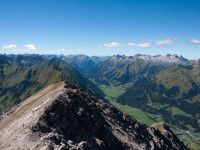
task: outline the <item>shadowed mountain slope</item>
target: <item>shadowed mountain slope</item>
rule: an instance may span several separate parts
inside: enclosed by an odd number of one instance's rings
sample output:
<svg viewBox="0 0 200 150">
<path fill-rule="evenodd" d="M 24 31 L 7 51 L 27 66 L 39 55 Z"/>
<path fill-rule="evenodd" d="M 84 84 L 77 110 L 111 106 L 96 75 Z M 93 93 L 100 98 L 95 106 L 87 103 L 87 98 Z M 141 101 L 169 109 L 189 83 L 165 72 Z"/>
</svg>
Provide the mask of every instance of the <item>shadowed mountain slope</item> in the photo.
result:
<svg viewBox="0 0 200 150">
<path fill-rule="evenodd" d="M 34 55 L 27 55 L 29 56 L 22 55 L 18 55 L 11 57 L 6 57 L 9 63 L 13 65 L 14 66 L 32 67 L 39 68 L 44 68 L 53 65 L 55 69 L 59 70 L 60 71 L 66 71 L 70 73 L 76 80 L 80 82 L 85 86 L 95 91 L 96 95 L 97 95 L 102 98 L 104 95 L 102 91 L 95 85 L 89 80 L 86 78 L 75 69 L 74 70 L 73 63 L 69 61 L 70 62 L 69 63 L 73 64 L 71 65 L 65 63 L 68 63 L 68 61 L 65 61 L 54 56 L 49 58 L 44 56 L 36 55 L 32 54 Z M 77 55 L 77 59 L 75 56 L 74 59 L 79 60 L 79 59 L 81 60 L 82 56 L 80 59 Z M 85 61 L 83 60 L 79 63 L 83 63 Z M 66 57 L 67 60 L 68 60 L 67 58 L 69 57 Z M 83 58 L 85 58 L 84 56 Z"/>
<path fill-rule="evenodd" d="M 66 71 L 63 71 L 52 65 L 41 68 L 14 66 L 10 65 L 3 56 L 1 57 L 0 58 L 0 111 L 4 111 L 16 105 L 25 99 L 43 88 L 44 88 L 49 85 L 62 81 L 66 80 L 70 82 L 78 84 L 79 86 L 93 95 L 97 95 L 96 94 L 90 87 L 90 89 L 85 86 L 81 81 L 83 81 L 82 79 L 78 80 L 70 73 Z"/>
</svg>

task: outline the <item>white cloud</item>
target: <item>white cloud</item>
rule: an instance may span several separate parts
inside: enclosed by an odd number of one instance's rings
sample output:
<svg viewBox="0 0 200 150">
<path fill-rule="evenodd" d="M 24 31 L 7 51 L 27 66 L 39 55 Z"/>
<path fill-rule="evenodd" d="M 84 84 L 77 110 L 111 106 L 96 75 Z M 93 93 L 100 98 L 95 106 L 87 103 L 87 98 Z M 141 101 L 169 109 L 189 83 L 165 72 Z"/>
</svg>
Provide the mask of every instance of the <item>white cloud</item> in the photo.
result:
<svg viewBox="0 0 200 150">
<path fill-rule="evenodd" d="M 2 47 L 5 48 L 16 48 L 18 46 L 11 44 L 10 45 L 4 46 Z"/>
<path fill-rule="evenodd" d="M 138 47 L 147 47 L 147 48 L 151 47 L 151 43 L 150 42 L 146 43 L 137 44 L 133 43 L 121 44 L 122 43 L 111 42 L 113 43 L 105 44 L 103 45 L 105 46 L 98 46 L 98 48 L 104 48 L 105 47 L 107 49 L 118 47 L 135 46 Z"/>
<path fill-rule="evenodd" d="M 151 43 L 141 43 L 143 44 L 138 44 L 137 47 L 145 47 L 150 48 L 151 47 Z"/>
<path fill-rule="evenodd" d="M 118 43 L 115 42 L 111 42 L 113 43 L 105 44 L 104 45 L 107 49 L 115 47 L 123 47 L 127 45 Z"/>
<path fill-rule="evenodd" d="M 32 44 L 28 44 L 23 46 L 29 49 L 27 50 L 36 50 L 36 49 L 35 45 Z"/>
<path fill-rule="evenodd" d="M 113 42 L 111 43 L 105 44 L 102 46 L 96 46 L 99 48 L 105 48 L 107 49 L 119 47 L 123 47 L 132 46 L 145 48 L 149 48 L 153 45 L 159 45 L 159 47 L 163 47 L 169 45 L 171 45 L 175 43 L 176 38 L 166 38 L 168 39 L 158 41 L 152 40 L 154 39 L 149 39 L 148 42 L 145 42 L 140 44 L 130 43 L 132 42 L 128 43 L 125 43 L 125 44 Z M 192 39 L 191 38 L 190 43 L 195 44 L 200 44 L 200 41 Z"/>
<path fill-rule="evenodd" d="M 175 43 L 176 38 L 170 39 L 169 38 L 165 40 L 156 41 L 155 43 L 158 45 L 171 45 Z"/>
<path fill-rule="evenodd" d="M 136 46 L 136 44 L 132 43 L 128 43 L 128 46 Z"/>
<path fill-rule="evenodd" d="M 192 39 L 190 39 L 189 42 L 191 44 L 197 45 L 200 44 L 200 40 Z"/>
</svg>

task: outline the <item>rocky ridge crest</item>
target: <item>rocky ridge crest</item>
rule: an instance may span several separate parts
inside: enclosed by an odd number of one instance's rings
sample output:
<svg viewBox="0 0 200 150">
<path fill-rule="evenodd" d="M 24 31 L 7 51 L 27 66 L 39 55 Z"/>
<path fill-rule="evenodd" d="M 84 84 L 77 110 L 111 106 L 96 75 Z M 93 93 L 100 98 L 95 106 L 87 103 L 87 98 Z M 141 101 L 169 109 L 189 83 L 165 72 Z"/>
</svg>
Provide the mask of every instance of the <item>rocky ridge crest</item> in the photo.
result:
<svg viewBox="0 0 200 150">
<path fill-rule="evenodd" d="M 44 112 L 40 117 L 38 121 L 31 127 L 32 135 L 37 135 L 37 143 L 33 149 L 71 149 L 94 149 L 98 150 L 127 149 L 188 149 L 172 132 L 167 126 L 162 124 L 152 127 L 148 127 L 144 124 L 138 121 L 131 116 L 122 112 L 109 104 L 97 99 L 96 97 L 92 96 L 85 92 L 75 85 L 65 82 L 65 90 L 49 105 L 45 108 Z M 160 127 L 164 129 L 164 132 L 160 131 Z"/>
<path fill-rule="evenodd" d="M 137 54 L 133 56 L 117 55 L 115 55 L 110 58 L 110 60 L 117 61 L 115 60 L 122 61 L 136 61 L 137 59 L 141 59 L 146 62 L 164 63 L 171 64 L 176 64 L 187 65 L 189 62 L 189 60 L 188 60 L 182 56 L 179 57 L 178 55 L 174 54 L 175 55 L 168 54 L 164 56 L 160 55 L 154 55 L 156 56 L 147 55 Z"/>
</svg>

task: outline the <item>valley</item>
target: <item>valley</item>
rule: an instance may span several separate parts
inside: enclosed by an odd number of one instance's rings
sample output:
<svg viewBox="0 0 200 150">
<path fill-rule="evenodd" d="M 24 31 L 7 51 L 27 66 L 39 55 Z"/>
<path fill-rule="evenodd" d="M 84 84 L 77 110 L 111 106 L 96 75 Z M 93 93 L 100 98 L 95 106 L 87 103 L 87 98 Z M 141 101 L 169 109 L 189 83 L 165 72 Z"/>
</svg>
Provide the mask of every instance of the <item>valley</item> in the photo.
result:
<svg viewBox="0 0 200 150">
<path fill-rule="evenodd" d="M 198 92 L 192 92 L 198 89 L 199 83 L 199 70 L 198 63 L 190 62 L 188 60 L 184 63 L 173 61 L 173 64 L 163 65 L 158 73 L 155 72 L 151 75 L 143 75 L 147 72 L 138 71 L 140 72 L 131 71 L 136 73 L 135 77 L 137 80 L 131 79 L 132 82 L 128 82 L 125 80 L 120 80 L 121 84 L 119 81 L 120 74 L 124 73 L 129 74 L 128 78 L 130 79 L 132 72 L 124 72 L 126 65 L 121 65 L 125 62 L 130 64 L 130 60 L 124 56 L 120 57 L 118 54 L 118 61 L 116 61 L 116 55 L 105 63 L 108 64 L 107 68 L 100 73 L 102 77 L 97 76 L 95 81 L 99 82 L 101 85 L 97 86 L 103 91 L 105 95 L 105 99 L 109 100 L 111 104 L 125 112 L 134 116 L 138 120 L 143 122 L 150 126 L 151 125 L 156 122 L 166 122 L 176 134 L 180 129 L 183 133 L 178 136 L 194 149 L 199 147 L 199 121 L 200 123 L 198 116 L 199 111 Z M 172 99 L 181 99 L 183 102 L 182 97 L 183 93 L 188 94 L 184 103 L 186 103 L 185 106 L 180 106 L 181 104 L 177 104 Z M 154 77 L 155 73 L 156 77 L 152 79 L 161 89 L 153 89 L 156 87 L 152 83 L 148 83 L 150 79 L 148 78 Z M 117 70 L 121 73 L 116 75 L 117 78 L 113 79 L 114 74 L 112 72 Z M 158 91 L 161 93 L 154 93 L 158 96 L 151 95 L 153 91 Z M 107 75 L 110 70 L 111 72 L 111 81 Z M 196 110 L 196 114 L 191 114 L 191 109 Z M 104 64 L 99 64 L 99 70 L 106 67 L 100 66 Z M 163 88 L 167 88 L 166 95 L 163 92 L 166 90 Z M 141 84 L 145 84 L 141 87 L 137 87 Z M 192 135 L 193 136 L 188 135 L 188 130 Z M 121 71 L 119 68 L 123 66 L 124 67 Z M 188 111 L 185 109 L 189 106 L 190 107 Z M 194 93 L 194 97 L 192 99 L 192 93 Z M 114 58 L 114 62 L 110 60 Z M 167 100 L 171 96 L 171 100 Z M 158 66 L 158 63 L 153 65 Z M 136 89 L 132 90 L 134 86 Z M 174 95 L 177 94 L 177 98 Z M 164 85 L 162 88 L 162 83 Z M 138 63 L 137 61 L 134 63 Z M 148 67 L 146 71 L 148 71 Z M 178 89 L 176 92 L 176 88 Z M 177 121 L 173 120 L 176 119 Z"/>
<path fill-rule="evenodd" d="M 133 116 L 139 121 L 143 122 L 147 125 L 150 126 L 157 122 L 166 122 L 162 119 L 162 115 L 156 115 L 152 113 L 147 112 L 138 108 L 127 105 L 124 105 L 120 103 L 116 102 L 116 99 L 126 91 L 124 88 L 123 90 L 117 89 L 119 87 L 109 87 L 105 85 L 102 85 L 98 87 L 101 89 L 102 89 L 106 96 L 105 97 L 112 105 L 121 110 Z M 191 130 L 182 130 L 179 128 L 173 125 L 167 123 L 167 124 L 175 134 L 191 148 L 196 150 L 200 149 L 200 132 L 194 132 Z M 177 114 L 189 116 L 191 117 L 192 116 L 188 114 L 177 108 L 173 107 L 172 108 L 172 114 Z"/>
</svg>

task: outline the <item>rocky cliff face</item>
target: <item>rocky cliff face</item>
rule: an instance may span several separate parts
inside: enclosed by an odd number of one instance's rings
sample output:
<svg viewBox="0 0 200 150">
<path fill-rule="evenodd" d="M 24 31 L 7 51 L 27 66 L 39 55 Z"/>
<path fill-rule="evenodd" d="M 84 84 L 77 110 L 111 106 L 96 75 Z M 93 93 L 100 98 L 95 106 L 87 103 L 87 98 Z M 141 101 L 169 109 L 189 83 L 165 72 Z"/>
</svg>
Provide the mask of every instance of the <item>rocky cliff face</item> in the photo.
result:
<svg viewBox="0 0 200 150">
<path fill-rule="evenodd" d="M 60 92 L 59 96 L 41 105 L 48 104 L 43 109 L 39 111 L 38 115 L 33 124 L 28 126 L 27 135 L 23 138 L 17 137 L 18 145 L 16 142 L 14 146 L 20 145 L 20 149 L 58 149 L 62 150 L 67 149 L 107 150 L 128 149 L 188 149 L 170 130 L 168 127 L 163 124 L 157 124 L 152 127 L 148 127 L 144 124 L 138 121 L 131 116 L 126 114 L 115 108 L 109 104 L 102 101 L 93 96 L 91 96 L 87 93 L 82 91 L 80 88 L 73 84 L 65 83 L 63 90 Z M 0 147 L 8 150 L 11 145 L 7 147 L 1 143 L 0 139 Z M 17 122 L 20 124 L 23 126 L 22 122 Z M 2 134 L 0 138 L 5 138 Z M 19 144 L 20 142 L 24 144 L 24 146 Z M 21 142 L 26 140 L 26 143 Z M 1 126 L 2 119 L 0 123 Z"/>
</svg>

